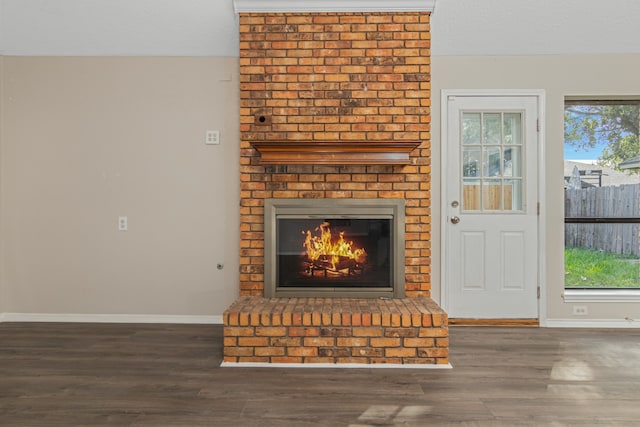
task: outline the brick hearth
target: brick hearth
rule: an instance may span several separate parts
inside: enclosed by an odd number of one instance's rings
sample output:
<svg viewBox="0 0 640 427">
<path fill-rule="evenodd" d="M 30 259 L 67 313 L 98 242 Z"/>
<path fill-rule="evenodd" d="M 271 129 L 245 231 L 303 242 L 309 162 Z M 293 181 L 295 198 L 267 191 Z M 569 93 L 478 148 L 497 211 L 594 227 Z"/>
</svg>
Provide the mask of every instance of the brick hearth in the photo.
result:
<svg viewBox="0 0 640 427">
<path fill-rule="evenodd" d="M 224 362 L 295 363 L 426 364 L 448 364 L 448 337 L 447 316 L 438 305 L 428 298 L 378 299 L 331 298 L 281 298 L 241 297 L 224 314 Z"/>
</svg>

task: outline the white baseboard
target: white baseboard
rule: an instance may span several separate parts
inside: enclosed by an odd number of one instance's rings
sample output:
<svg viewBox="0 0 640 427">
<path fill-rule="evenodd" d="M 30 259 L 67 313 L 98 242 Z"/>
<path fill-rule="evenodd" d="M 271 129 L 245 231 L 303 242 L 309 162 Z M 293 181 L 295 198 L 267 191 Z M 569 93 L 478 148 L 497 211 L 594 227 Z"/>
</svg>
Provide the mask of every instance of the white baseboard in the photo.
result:
<svg viewBox="0 0 640 427">
<path fill-rule="evenodd" d="M 582 320 L 570 319 L 546 319 L 544 327 L 557 328 L 618 328 L 616 329 L 625 328 L 640 328 L 640 321 L 633 319 L 586 319 Z"/>
<path fill-rule="evenodd" d="M 170 324 L 223 324 L 222 315 L 149 315 L 127 314 L 70 314 L 48 313 L 0 313 L 0 323 L 5 322 L 58 322 L 81 323 L 147 323 Z M 630 319 L 547 319 L 540 326 L 554 328 L 640 328 L 640 320 Z M 247 367 L 246 363 L 233 365 Z M 292 367 L 292 364 L 286 364 L 287 367 Z"/>
<path fill-rule="evenodd" d="M 147 315 L 125 314 L 68 314 L 46 313 L 0 313 L 0 322 L 60 322 L 83 323 L 145 323 L 174 324 L 222 324 L 222 315 Z"/>
<path fill-rule="evenodd" d="M 273 363 L 251 362 L 222 362 L 220 367 L 239 368 L 253 368 L 257 367 L 264 368 L 316 368 L 351 369 L 355 368 L 376 369 L 451 369 L 453 365 L 449 364 L 390 364 L 382 363 L 372 364 L 350 363 Z"/>
</svg>

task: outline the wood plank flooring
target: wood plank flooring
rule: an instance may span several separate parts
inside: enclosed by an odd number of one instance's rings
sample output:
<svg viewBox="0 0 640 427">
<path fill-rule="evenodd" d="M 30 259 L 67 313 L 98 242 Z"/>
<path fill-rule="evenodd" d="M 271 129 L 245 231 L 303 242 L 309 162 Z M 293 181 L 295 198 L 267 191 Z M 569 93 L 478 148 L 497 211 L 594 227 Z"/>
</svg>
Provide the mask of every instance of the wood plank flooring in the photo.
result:
<svg viewBox="0 0 640 427">
<path fill-rule="evenodd" d="M 349 426 L 640 426 L 640 330 L 582 330 L 509 327 L 451 327 L 451 370 L 399 369 L 219 368 L 222 357 L 222 327 L 217 325 L 162 325 L 29 323 L 0 323 L 0 426 L 279 426 Z"/>
</svg>

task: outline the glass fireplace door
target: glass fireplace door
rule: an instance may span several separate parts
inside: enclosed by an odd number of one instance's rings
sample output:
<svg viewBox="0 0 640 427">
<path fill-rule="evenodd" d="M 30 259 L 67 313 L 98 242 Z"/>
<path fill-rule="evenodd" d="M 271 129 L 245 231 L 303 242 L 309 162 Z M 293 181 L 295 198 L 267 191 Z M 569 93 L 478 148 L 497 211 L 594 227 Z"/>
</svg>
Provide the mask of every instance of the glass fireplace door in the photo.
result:
<svg viewBox="0 0 640 427">
<path fill-rule="evenodd" d="M 405 207 L 403 199 L 265 199 L 264 234 L 265 239 L 264 260 L 265 297 L 379 297 L 400 298 L 405 296 Z"/>
</svg>

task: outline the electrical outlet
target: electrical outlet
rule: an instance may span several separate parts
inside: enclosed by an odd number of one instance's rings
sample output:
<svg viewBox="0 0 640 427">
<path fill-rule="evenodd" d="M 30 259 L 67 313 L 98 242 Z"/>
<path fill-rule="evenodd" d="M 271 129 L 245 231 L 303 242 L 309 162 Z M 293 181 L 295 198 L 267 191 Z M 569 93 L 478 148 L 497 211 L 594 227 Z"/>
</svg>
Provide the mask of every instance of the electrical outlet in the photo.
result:
<svg viewBox="0 0 640 427">
<path fill-rule="evenodd" d="M 127 216 L 119 216 L 118 219 L 118 230 L 121 231 L 127 231 L 128 229 L 128 220 Z"/>
<path fill-rule="evenodd" d="M 207 130 L 206 135 L 205 144 L 210 145 L 216 145 L 220 144 L 220 132 L 217 130 Z"/>
<path fill-rule="evenodd" d="M 588 315 L 588 310 L 587 306 L 581 306 L 575 305 L 577 306 L 573 306 L 573 315 Z"/>
</svg>

